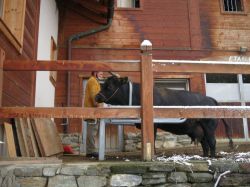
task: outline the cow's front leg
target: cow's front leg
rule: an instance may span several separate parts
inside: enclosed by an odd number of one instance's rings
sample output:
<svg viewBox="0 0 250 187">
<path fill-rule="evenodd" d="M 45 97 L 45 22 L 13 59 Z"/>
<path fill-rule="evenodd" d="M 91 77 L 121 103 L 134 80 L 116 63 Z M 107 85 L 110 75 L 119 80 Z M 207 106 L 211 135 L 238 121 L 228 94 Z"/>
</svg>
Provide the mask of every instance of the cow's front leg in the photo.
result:
<svg viewBox="0 0 250 187">
<path fill-rule="evenodd" d="M 201 141 L 201 143 L 203 151 L 203 157 L 208 157 L 209 151 L 209 146 L 207 141 L 205 137 L 203 137 Z"/>
<path fill-rule="evenodd" d="M 154 149 L 154 153 L 156 156 L 156 150 L 155 145 L 157 134 L 157 124 L 154 124 L 154 147 L 153 145 Z"/>
</svg>

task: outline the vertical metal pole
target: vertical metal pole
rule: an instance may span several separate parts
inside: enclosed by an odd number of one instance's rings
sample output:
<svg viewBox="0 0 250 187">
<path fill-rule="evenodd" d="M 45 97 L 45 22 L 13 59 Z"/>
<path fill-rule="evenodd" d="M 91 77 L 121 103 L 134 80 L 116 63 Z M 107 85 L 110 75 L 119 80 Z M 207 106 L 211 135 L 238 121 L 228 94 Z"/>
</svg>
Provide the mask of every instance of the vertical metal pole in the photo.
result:
<svg viewBox="0 0 250 187">
<path fill-rule="evenodd" d="M 244 86 L 243 81 L 242 74 L 238 74 L 237 76 L 238 76 L 239 89 L 239 93 L 241 102 L 241 106 L 246 106 L 245 98 L 244 93 Z M 245 140 L 249 140 L 248 124 L 247 119 L 248 118 L 243 118 L 243 124 L 244 134 Z"/>
<path fill-rule="evenodd" d="M 82 121 L 82 142 L 80 146 L 80 153 L 86 153 L 87 154 L 86 150 L 86 146 L 87 134 L 87 122 L 83 120 Z"/>
<path fill-rule="evenodd" d="M 152 45 L 150 41 L 146 40 L 144 40 L 141 45 L 141 110 L 142 126 L 141 130 L 142 134 L 142 159 L 146 161 L 151 161 L 153 156 L 154 156 L 154 137 L 153 116 L 153 80 L 152 59 Z"/>
<path fill-rule="evenodd" d="M 104 160 L 105 156 L 105 147 L 106 149 L 105 142 L 106 144 L 105 139 L 105 119 L 101 119 L 100 121 L 99 132 L 99 160 Z"/>
<path fill-rule="evenodd" d="M 118 141 L 119 151 L 124 151 L 124 126 L 122 125 L 118 125 Z"/>
</svg>

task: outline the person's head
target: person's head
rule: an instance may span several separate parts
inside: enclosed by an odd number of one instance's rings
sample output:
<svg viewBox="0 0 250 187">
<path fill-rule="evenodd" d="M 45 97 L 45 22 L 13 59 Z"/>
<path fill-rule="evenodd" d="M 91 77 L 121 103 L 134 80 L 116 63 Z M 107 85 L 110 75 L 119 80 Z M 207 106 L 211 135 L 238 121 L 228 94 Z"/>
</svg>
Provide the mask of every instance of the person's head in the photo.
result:
<svg viewBox="0 0 250 187">
<path fill-rule="evenodd" d="M 90 74 L 93 76 L 97 78 L 98 79 L 102 79 L 103 77 L 103 72 L 99 71 L 94 71 Z"/>
</svg>

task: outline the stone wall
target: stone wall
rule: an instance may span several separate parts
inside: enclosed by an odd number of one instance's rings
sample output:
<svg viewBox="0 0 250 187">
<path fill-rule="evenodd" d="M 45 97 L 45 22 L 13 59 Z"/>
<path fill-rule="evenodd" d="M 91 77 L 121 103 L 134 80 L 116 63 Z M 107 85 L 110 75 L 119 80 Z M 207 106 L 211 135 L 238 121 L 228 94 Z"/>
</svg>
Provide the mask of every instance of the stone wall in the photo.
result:
<svg viewBox="0 0 250 187">
<path fill-rule="evenodd" d="M 238 163 L 230 161 L 214 161 L 210 162 L 204 161 L 195 161 L 184 163 L 164 162 L 160 162 L 95 162 L 67 164 L 37 164 L 0 166 L 0 186 L 3 187 L 59 187 L 82 187 L 121 186 L 155 186 L 162 187 L 166 186 L 177 187 L 209 187 L 214 185 L 220 174 L 228 170 L 232 172 L 224 177 L 222 177 L 218 186 L 250 186 L 250 163 Z"/>
<path fill-rule="evenodd" d="M 155 145 L 156 149 L 163 149 L 177 147 L 183 147 L 192 146 L 195 144 L 191 144 L 191 138 L 186 135 L 174 135 L 168 132 L 158 132 L 157 135 Z M 136 151 L 141 149 L 141 133 L 135 133 L 129 132 L 125 134 L 124 139 L 124 150 L 130 152 Z M 69 134 L 60 134 L 61 140 L 62 138 L 62 143 L 66 145 L 71 145 L 72 147 L 76 152 L 79 151 L 79 144 L 82 141 L 81 134 L 76 133 L 73 133 Z"/>
<path fill-rule="evenodd" d="M 195 144 L 191 144 L 191 138 L 186 135 L 175 135 L 171 133 L 167 132 L 158 132 L 156 137 L 155 146 L 156 149 L 164 149 L 176 147 L 183 147 L 192 146 Z M 139 150 L 141 150 L 141 133 L 134 133 L 130 132 L 124 135 L 126 136 L 124 137 L 125 141 L 125 151 L 131 152 Z"/>
</svg>

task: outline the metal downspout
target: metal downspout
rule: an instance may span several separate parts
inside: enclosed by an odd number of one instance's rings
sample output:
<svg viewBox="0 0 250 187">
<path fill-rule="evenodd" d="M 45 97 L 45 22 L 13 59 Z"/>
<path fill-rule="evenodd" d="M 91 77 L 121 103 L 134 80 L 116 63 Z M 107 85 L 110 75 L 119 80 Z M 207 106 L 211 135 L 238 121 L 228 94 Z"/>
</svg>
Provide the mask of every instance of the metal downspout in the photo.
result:
<svg viewBox="0 0 250 187">
<path fill-rule="evenodd" d="M 109 0 L 108 3 L 107 23 L 106 25 L 102 25 L 94 29 L 91 29 L 86 31 L 71 35 L 68 40 L 68 60 L 72 60 L 72 42 L 80 39 L 87 36 L 92 35 L 96 33 L 101 32 L 108 29 L 111 26 L 113 18 L 114 12 L 114 0 Z M 70 106 L 71 96 L 71 89 L 70 91 L 71 83 L 71 72 L 69 71 L 67 75 L 67 104 L 68 108 Z M 67 118 L 66 126 L 65 124 L 63 129 L 64 133 L 66 133 L 68 132 L 69 118 Z"/>
</svg>

